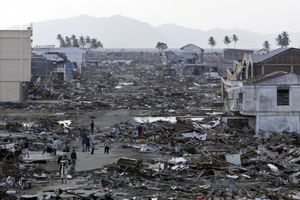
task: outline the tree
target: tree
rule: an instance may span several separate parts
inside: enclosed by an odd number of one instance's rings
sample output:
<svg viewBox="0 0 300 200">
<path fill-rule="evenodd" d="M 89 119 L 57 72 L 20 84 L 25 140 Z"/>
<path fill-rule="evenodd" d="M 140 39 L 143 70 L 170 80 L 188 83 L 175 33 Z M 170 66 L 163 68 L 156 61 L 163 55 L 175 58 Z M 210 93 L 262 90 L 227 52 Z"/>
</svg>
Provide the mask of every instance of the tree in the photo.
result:
<svg viewBox="0 0 300 200">
<path fill-rule="evenodd" d="M 236 46 L 236 44 L 239 39 L 234 33 L 232 39 L 232 40 L 234 43 L 234 49 Z"/>
<path fill-rule="evenodd" d="M 211 36 L 208 40 L 208 44 L 210 45 L 212 49 L 212 53 L 213 53 L 213 49 L 217 43 L 216 42 L 214 38 L 212 37 Z"/>
<path fill-rule="evenodd" d="M 89 36 L 87 36 L 85 40 L 86 45 L 89 49 L 91 46 L 91 40 Z"/>
<path fill-rule="evenodd" d="M 65 44 L 66 47 L 71 47 L 72 45 L 71 44 L 71 40 L 67 35 L 65 38 L 65 42 L 66 46 Z"/>
<path fill-rule="evenodd" d="M 225 36 L 224 40 L 224 44 L 228 47 L 231 42 L 230 38 L 227 36 Z"/>
<path fill-rule="evenodd" d="M 285 47 L 289 46 L 290 42 L 289 35 L 286 31 L 283 31 L 282 33 L 278 35 L 275 39 L 277 46 Z"/>
<path fill-rule="evenodd" d="M 263 42 L 263 48 L 269 51 L 270 51 L 270 46 L 271 46 L 269 42 L 267 40 Z"/>
<path fill-rule="evenodd" d="M 103 48 L 103 43 L 102 45 L 101 41 L 97 41 L 97 48 Z"/>
<path fill-rule="evenodd" d="M 289 34 L 285 31 L 283 31 L 281 35 L 282 35 L 282 46 L 285 47 L 289 46 L 290 42 L 291 42 L 289 38 Z"/>
<path fill-rule="evenodd" d="M 77 38 L 76 39 L 76 35 L 73 34 L 71 37 L 71 46 L 74 47 L 79 47 L 80 46 Z"/>
<path fill-rule="evenodd" d="M 280 33 L 275 39 L 277 46 L 282 46 L 283 42 L 282 41 L 282 36 Z"/>
<path fill-rule="evenodd" d="M 57 39 L 59 42 L 59 46 L 61 47 L 65 47 L 66 45 L 64 39 L 61 34 L 59 34 L 57 35 Z"/>
<path fill-rule="evenodd" d="M 92 41 L 89 43 L 91 43 L 90 47 L 94 49 L 97 49 L 97 39 L 94 38 L 90 40 Z"/>
<path fill-rule="evenodd" d="M 155 48 L 159 50 L 159 51 L 163 51 L 168 48 L 167 44 L 162 42 L 158 42 Z"/>
<path fill-rule="evenodd" d="M 80 47 L 84 48 L 86 44 L 85 41 L 85 40 L 83 36 L 80 36 L 79 39 L 79 43 Z"/>
</svg>

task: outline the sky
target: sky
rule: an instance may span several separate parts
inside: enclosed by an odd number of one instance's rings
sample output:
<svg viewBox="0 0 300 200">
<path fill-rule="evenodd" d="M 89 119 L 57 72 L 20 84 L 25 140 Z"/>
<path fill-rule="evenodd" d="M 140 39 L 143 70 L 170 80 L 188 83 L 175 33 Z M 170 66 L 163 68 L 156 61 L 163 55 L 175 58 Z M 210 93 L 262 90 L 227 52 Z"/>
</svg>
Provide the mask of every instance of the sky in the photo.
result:
<svg viewBox="0 0 300 200">
<path fill-rule="evenodd" d="M 260 33 L 267 33 L 280 32 L 284 30 L 291 32 L 300 32 L 300 25 L 298 21 L 300 18 L 300 0 L 0 0 L 0 29 L 4 29 L 13 26 L 54 19 L 72 17 L 85 14 L 97 17 L 108 17 L 114 15 L 121 15 L 149 23 L 154 26 L 170 23 L 196 29 L 207 30 L 215 28 L 228 29 L 245 29 Z"/>
</svg>

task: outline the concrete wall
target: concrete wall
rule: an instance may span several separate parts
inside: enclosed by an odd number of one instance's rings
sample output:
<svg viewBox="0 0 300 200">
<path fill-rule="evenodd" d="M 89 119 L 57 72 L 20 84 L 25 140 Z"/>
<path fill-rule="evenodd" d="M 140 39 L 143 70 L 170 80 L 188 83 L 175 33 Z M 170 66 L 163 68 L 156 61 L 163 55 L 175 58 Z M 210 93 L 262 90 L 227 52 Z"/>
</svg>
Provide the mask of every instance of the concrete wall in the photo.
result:
<svg viewBox="0 0 300 200">
<path fill-rule="evenodd" d="M 22 99 L 22 91 L 21 82 L 0 82 L 0 102 L 20 102 Z"/>
<path fill-rule="evenodd" d="M 31 75 L 31 30 L 0 30 L 0 81 L 30 81 Z"/>
<path fill-rule="evenodd" d="M 276 116 L 270 116 L 258 115 L 256 121 L 256 133 L 262 132 L 262 131 L 266 132 L 270 132 L 279 133 L 284 131 L 291 132 L 295 132 L 300 133 L 299 124 L 299 115 Z"/>
<path fill-rule="evenodd" d="M 22 102 L 22 90 L 21 83 L 26 81 L 30 81 L 31 77 L 31 42 L 32 30 L 0 30 L 0 102 Z"/>
</svg>

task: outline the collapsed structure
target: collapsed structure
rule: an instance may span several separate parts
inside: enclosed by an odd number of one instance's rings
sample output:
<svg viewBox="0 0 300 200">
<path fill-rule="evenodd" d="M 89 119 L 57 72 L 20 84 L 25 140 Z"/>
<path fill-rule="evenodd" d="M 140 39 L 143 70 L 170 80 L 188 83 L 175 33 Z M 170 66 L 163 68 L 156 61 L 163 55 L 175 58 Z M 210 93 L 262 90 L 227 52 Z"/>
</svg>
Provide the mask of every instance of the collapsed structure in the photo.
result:
<svg viewBox="0 0 300 200">
<path fill-rule="evenodd" d="M 201 48 L 193 44 L 188 44 L 181 48 L 180 47 L 180 51 L 169 51 L 163 52 L 162 58 L 162 62 L 165 67 L 166 74 L 171 75 L 175 75 L 180 77 L 190 75 L 201 76 L 205 76 L 203 75 L 214 77 L 218 77 L 217 70 L 217 66 L 215 66 L 209 65 L 204 62 L 204 49 Z"/>
<path fill-rule="evenodd" d="M 222 80 L 222 89 L 225 108 L 227 115 L 222 118 L 224 122 L 231 126 L 238 125 L 241 129 L 245 126 L 253 129 L 256 133 L 269 132 L 281 132 L 283 131 L 300 133 L 300 104 L 299 100 L 300 84 L 300 49 L 292 48 L 281 48 L 266 54 L 257 54 L 245 55 L 241 62 L 235 62 L 233 70 L 227 72 L 227 78 Z"/>
</svg>

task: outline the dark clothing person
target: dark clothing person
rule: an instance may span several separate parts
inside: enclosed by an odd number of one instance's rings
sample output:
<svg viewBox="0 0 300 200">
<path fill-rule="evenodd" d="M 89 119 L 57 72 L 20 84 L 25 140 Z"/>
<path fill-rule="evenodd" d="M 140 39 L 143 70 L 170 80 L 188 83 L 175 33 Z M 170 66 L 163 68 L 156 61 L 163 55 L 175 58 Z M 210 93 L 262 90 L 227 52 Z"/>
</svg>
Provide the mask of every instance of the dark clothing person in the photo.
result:
<svg viewBox="0 0 300 200">
<path fill-rule="evenodd" d="M 74 149 L 71 154 L 71 159 L 73 164 L 76 164 L 77 156 L 76 152 L 75 151 Z"/>
<path fill-rule="evenodd" d="M 111 145 L 110 140 L 106 139 L 104 143 L 104 153 L 109 154 L 109 152 Z"/>
<path fill-rule="evenodd" d="M 95 145 L 93 140 L 91 137 L 90 142 L 91 154 L 94 154 Z"/>
<path fill-rule="evenodd" d="M 141 139 L 142 138 L 143 130 L 142 126 L 140 124 L 137 129 L 138 131 L 138 139 Z"/>
<path fill-rule="evenodd" d="M 92 135 L 94 132 L 94 122 L 93 119 L 90 125 L 91 133 Z"/>
<path fill-rule="evenodd" d="M 87 136 L 85 141 L 86 145 L 86 151 L 90 152 L 90 138 L 88 137 Z"/>
</svg>

